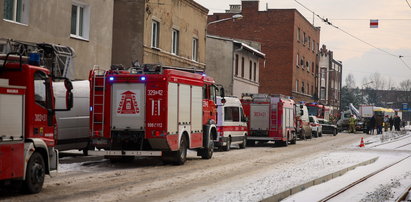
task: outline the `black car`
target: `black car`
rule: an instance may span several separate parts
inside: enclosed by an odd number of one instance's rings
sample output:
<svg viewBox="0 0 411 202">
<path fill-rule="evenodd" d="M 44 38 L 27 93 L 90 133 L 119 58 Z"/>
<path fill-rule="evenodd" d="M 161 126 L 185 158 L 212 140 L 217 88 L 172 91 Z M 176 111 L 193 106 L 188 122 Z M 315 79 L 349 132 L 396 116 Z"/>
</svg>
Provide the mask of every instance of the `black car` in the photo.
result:
<svg viewBox="0 0 411 202">
<path fill-rule="evenodd" d="M 338 132 L 337 125 L 332 123 L 327 120 L 323 119 L 318 119 L 318 120 L 320 124 L 321 126 L 322 124 L 322 133 L 325 134 L 334 134 L 332 135 L 336 136 Z"/>
</svg>

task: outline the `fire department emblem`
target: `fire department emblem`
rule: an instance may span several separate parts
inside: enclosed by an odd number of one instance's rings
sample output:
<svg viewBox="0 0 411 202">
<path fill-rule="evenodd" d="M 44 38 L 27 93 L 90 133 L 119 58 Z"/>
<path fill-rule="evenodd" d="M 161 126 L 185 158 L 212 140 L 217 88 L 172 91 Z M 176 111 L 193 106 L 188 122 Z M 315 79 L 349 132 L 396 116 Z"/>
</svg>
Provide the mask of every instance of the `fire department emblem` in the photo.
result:
<svg viewBox="0 0 411 202">
<path fill-rule="evenodd" d="M 118 106 L 117 111 L 118 114 L 137 114 L 140 112 L 137 101 L 136 97 L 136 93 L 129 91 L 127 91 L 121 94 L 121 99 Z"/>
</svg>

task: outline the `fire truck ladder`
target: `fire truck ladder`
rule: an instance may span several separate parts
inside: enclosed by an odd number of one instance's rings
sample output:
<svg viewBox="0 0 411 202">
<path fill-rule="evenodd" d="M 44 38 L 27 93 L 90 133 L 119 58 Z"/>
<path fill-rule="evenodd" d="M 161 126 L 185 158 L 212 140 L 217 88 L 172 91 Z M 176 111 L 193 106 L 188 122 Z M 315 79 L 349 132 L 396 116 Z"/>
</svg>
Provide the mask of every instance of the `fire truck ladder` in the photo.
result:
<svg viewBox="0 0 411 202">
<path fill-rule="evenodd" d="M 104 118 L 105 106 L 104 108 L 105 102 L 105 97 L 106 75 L 106 71 L 99 68 L 99 66 L 94 66 L 93 69 L 93 79 L 92 77 L 93 85 L 93 90 L 92 97 L 93 101 L 92 118 L 91 116 L 92 122 L 91 129 L 92 135 L 99 134 L 100 136 L 104 136 Z"/>
</svg>

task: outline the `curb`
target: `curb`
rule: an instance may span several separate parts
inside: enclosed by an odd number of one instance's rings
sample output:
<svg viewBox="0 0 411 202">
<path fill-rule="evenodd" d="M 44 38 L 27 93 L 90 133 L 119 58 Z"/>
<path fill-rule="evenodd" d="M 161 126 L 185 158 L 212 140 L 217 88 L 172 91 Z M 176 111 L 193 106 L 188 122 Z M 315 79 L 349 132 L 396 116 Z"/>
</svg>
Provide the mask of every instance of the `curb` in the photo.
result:
<svg viewBox="0 0 411 202">
<path fill-rule="evenodd" d="M 340 176 L 344 175 L 345 173 L 358 167 L 368 165 L 373 163 L 379 158 L 377 157 L 372 159 L 371 159 L 352 166 L 345 168 L 341 170 L 321 177 L 310 181 L 287 190 L 279 193 L 267 198 L 262 200 L 264 202 L 274 202 L 280 201 L 292 195 L 302 191 L 312 186 L 317 185 L 323 183 Z"/>
</svg>

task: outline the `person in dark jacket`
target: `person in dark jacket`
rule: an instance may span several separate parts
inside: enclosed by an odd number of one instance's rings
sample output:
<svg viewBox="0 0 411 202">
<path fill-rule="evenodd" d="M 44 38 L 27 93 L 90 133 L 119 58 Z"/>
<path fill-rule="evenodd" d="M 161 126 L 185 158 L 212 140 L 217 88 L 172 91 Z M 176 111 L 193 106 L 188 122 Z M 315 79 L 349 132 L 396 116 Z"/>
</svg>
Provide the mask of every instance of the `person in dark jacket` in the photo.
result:
<svg viewBox="0 0 411 202">
<path fill-rule="evenodd" d="M 393 129 L 394 124 L 394 120 L 392 116 L 390 116 L 389 121 L 389 126 L 391 132 Z"/>
<path fill-rule="evenodd" d="M 375 116 L 372 116 L 368 123 L 368 127 L 369 133 L 370 135 L 374 135 L 374 132 L 376 123 Z"/>
<path fill-rule="evenodd" d="M 396 131 L 400 131 L 400 127 L 401 119 L 397 114 L 394 119 L 394 123 L 395 129 Z"/>
<path fill-rule="evenodd" d="M 376 123 L 377 132 L 377 136 L 379 134 L 382 134 L 382 130 L 384 119 L 382 115 L 377 115 L 375 119 Z"/>
</svg>

